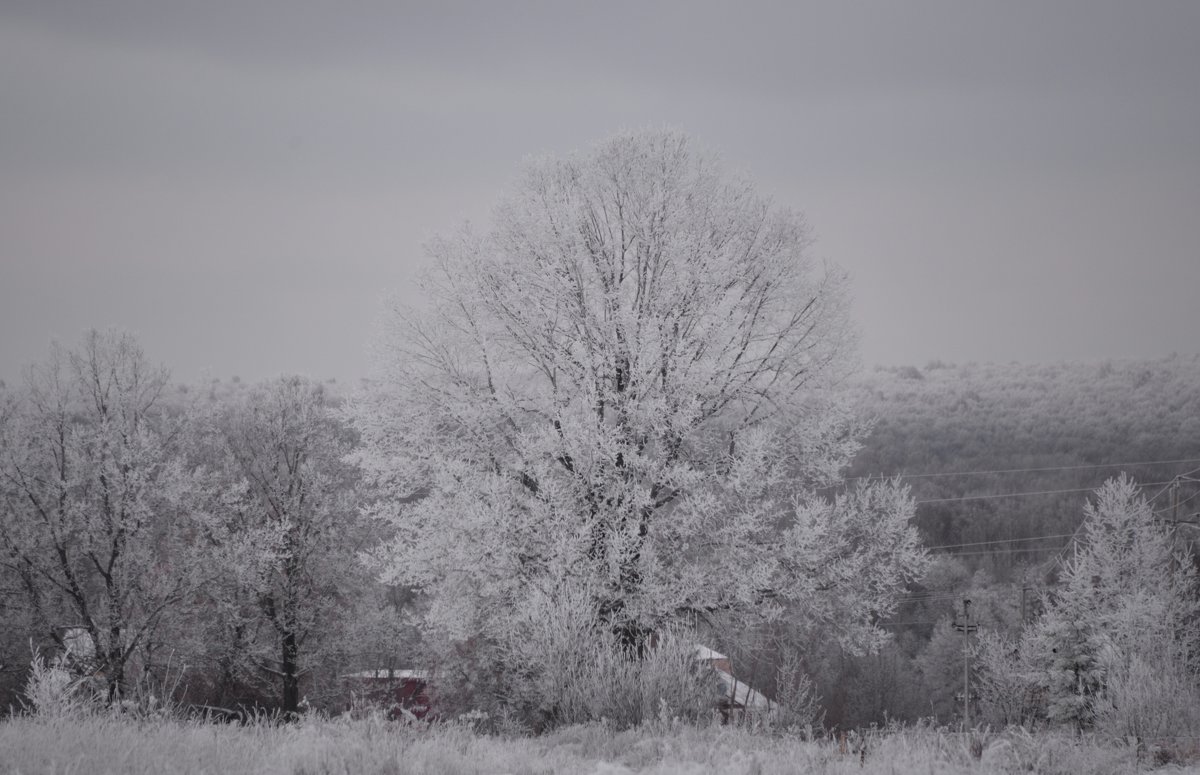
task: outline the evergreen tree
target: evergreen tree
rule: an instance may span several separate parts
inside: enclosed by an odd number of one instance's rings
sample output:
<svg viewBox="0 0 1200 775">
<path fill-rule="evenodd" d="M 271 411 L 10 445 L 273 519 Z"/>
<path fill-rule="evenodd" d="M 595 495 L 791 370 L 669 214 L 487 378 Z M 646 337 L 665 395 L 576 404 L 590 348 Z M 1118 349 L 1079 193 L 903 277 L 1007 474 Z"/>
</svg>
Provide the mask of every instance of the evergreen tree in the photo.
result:
<svg viewBox="0 0 1200 775">
<path fill-rule="evenodd" d="M 1046 694 L 1048 718 L 1086 728 L 1093 723 L 1106 687 L 1107 675 L 1127 668 L 1135 658 L 1155 658 L 1163 664 L 1190 665 L 1194 660 L 1199 609 L 1195 568 L 1188 558 L 1176 554 L 1168 528 L 1156 522 L 1152 511 L 1132 480 L 1124 476 L 1106 482 L 1085 509 L 1085 519 L 1073 558 L 1064 566 L 1059 591 L 1049 600 L 1044 616 L 1026 635 L 1021 645 Z"/>
</svg>

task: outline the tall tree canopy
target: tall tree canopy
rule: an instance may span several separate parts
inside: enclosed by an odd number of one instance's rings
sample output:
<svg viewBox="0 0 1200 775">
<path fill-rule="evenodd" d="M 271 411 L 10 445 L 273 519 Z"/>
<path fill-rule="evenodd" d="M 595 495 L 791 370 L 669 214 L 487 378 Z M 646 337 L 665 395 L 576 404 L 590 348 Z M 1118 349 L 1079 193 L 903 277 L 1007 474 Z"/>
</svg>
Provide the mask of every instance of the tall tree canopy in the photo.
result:
<svg viewBox="0 0 1200 775">
<path fill-rule="evenodd" d="M 827 502 L 813 490 L 834 484 L 858 445 L 858 428 L 839 396 L 838 386 L 854 364 L 845 273 L 808 255 L 809 233 L 800 215 L 773 205 L 677 132 L 621 134 L 584 155 L 533 161 L 484 234 L 468 229 L 430 244 L 433 267 L 424 281 L 425 308 L 393 310 L 379 349 L 380 379 L 356 411 L 364 442 L 362 462 L 376 482 L 393 493 L 385 508 L 399 535 L 380 552 L 386 578 L 429 593 L 428 627 L 455 638 L 504 636 L 519 618 L 532 590 L 587 589 L 596 620 L 631 639 L 681 619 L 735 612 L 774 617 L 790 606 L 860 645 L 879 634 L 872 623 L 922 563 L 907 493 L 889 484 L 860 488 Z"/>
<path fill-rule="evenodd" d="M 20 577 L 41 630 L 62 643 L 64 627 L 82 628 L 93 647 L 95 663 L 87 667 L 105 678 L 110 700 L 125 688 L 127 665 L 140 649 L 145 656 L 158 644 L 158 628 L 171 609 L 182 602 L 197 580 L 190 563 L 185 562 L 187 537 L 194 528 L 187 504 L 193 487 L 180 450 L 181 420 L 165 411 L 163 397 L 168 378 L 166 370 L 151 363 L 131 335 L 92 330 L 73 351 L 54 346 L 47 361 L 29 369 L 26 387 L 0 414 L 0 561 Z"/>
<path fill-rule="evenodd" d="M 354 445 L 353 435 L 336 414 L 337 400 L 320 384 L 300 377 L 282 377 L 214 405 L 206 456 L 215 469 L 216 484 L 210 488 L 214 561 L 223 573 L 207 590 L 218 611 L 231 656 L 253 671 L 278 678 L 282 710 L 294 713 L 299 708 L 302 677 L 322 650 L 333 648 L 363 594 L 365 571 L 355 557 L 371 538 L 369 525 L 358 517 L 357 471 L 344 460 Z"/>
</svg>

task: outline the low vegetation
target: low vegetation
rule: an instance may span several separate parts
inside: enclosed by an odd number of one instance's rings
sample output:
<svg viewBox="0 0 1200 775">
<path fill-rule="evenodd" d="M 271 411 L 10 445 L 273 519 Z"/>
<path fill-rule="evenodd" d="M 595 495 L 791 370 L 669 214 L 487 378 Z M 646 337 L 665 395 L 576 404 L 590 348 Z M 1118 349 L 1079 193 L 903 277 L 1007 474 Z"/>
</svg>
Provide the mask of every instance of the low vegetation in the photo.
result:
<svg viewBox="0 0 1200 775">
<path fill-rule="evenodd" d="M 255 773 L 293 775 L 440 773 L 591 773 L 613 775 L 620 773 L 853 773 L 863 775 L 874 773 L 1126 773 L 1154 766 L 1154 758 L 1123 742 L 1062 734 L 1031 735 L 1025 732 L 961 734 L 929 727 L 877 731 L 849 739 L 810 740 L 801 735 L 718 725 L 690 725 L 662 717 L 621 733 L 601 724 L 575 725 L 539 737 L 478 734 L 468 723 L 406 725 L 374 718 L 354 720 L 310 720 L 294 725 L 251 724 L 243 727 L 196 722 L 140 721 L 97 716 L 85 718 L 14 718 L 0 725 L 0 772 L 16 774 L 105 772 L 138 773 Z"/>
</svg>

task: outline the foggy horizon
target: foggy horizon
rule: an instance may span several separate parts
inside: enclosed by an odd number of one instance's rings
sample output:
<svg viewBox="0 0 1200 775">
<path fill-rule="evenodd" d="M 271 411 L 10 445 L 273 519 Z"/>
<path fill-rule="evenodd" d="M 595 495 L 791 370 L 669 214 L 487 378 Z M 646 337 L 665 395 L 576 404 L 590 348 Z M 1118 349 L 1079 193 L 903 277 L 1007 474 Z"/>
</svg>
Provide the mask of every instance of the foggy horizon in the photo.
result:
<svg viewBox="0 0 1200 775">
<path fill-rule="evenodd" d="M 554 5 L 339 8 L 330 4 L 261 2 L 244 9 L 189 9 L 125 0 L 99 7 L 16 1 L 0 7 L 0 96 L 6 107 L 0 138 L 0 234 L 4 234 L 0 312 L 0 379 L 17 383 L 26 365 L 43 360 L 53 338 L 71 347 L 88 328 L 128 330 L 182 382 L 208 376 L 252 381 L 286 372 L 351 383 L 370 373 L 367 346 L 385 291 L 412 300 L 426 241 L 469 220 L 480 229 L 529 156 L 586 151 L 622 129 L 673 126 L 750 176 L 777 204 L 803 211 L 816 239 L 811 253 L 849 271 L 863 366 L 963 362 L 1038 362 L 1152 358 L 1197 352 L 1200 188 L 1199 7 L 1188 4 L 1063 3 L 1048 7 L 948 4 L 720 8 L 683 3 L 613 4 L 570 10 Z"/>
</svg>

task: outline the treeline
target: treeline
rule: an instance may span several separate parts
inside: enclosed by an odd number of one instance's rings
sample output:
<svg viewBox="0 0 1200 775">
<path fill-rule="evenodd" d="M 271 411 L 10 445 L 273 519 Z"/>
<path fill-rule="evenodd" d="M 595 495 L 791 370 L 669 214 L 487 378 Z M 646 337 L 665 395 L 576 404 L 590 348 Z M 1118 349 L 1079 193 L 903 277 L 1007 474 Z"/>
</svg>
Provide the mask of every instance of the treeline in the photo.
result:
<svg viewBox="0 0 1200 775">
<path fill-rule="evenodd" d="M 363 668 L 410 667 L 421 638 L 404 613 L 419 602 L 403 589 L 383 584 L 363 553 L 391 536 L 354 461 L 360 445 L 336 385 L 293 377 L 251 385 L 231 380 L 177 385 L 125 334 L 92 332 L 74 349 L 55 348 L 21 386 L 0 386 L 0 701 L 14 706 L 33 652 L 71 654 L 99 692 L 115 697 L 174 690 L 191 704 L 333 709 L 345 692 L 339 676 Z M 815 629 L 808 643 L 786 642 L 785 630 L 742 631 L 709 644 L 733 656 L 738 676 L 770 693 L 801 692 L 820 697 L 826 724 L 845 727 L 932 716 L 949 723 L 961 714 L 962 636 L 952 626 L 969 596 L 974 624 L 1000 636 L 1015 637 L 1053 595 L 1063 548 L 1081 525 L 1090 491 L 1123 471 L 1135 479 L 1155 511 L 1184 517 L 1200 509 L 1200 491 L 1185 477 L 1174 490 L 1162 484 L 1200 468 L 1200 452 L 1200 356 L 1152 361 L 1045 365 L 944 365 L 874 369 L 850 385 L 859 412 L 875 424 L 847 475 L 857 477 L 973 472 L 906 478 L 918 501 L 917 522 L 936 559 L 883 627 L 895 635 L 878 653 L 852 654 Z"/>
<path fill-rule="evenodd" d="M 358 555 L 381 537 L 384 527 L 366 516 L 358 469 L 348 461 L 357 439 L 341 415 L 341 398 L 326 384 L 292 376 L 254 385 L 217 381 L 195 386 L 175 384 L 126 334 L 90 332 L 76 349 L 54 348 L 47 360 L 30 368 L 25 385 L 0 391 L 0 657 L 4 708 L 14 704 L 34 653 L 57 654 L 102 697 L 147 702 L 169 691 L 191 703 L 223 707 L 246 705 L 295 711 L 305 700 L 314 707 L 333 702 L 341 690 L 337 677 L 349 667 L 386 667 L 403 648 L 399 593 L 380 584 Z"/>
</svg>

